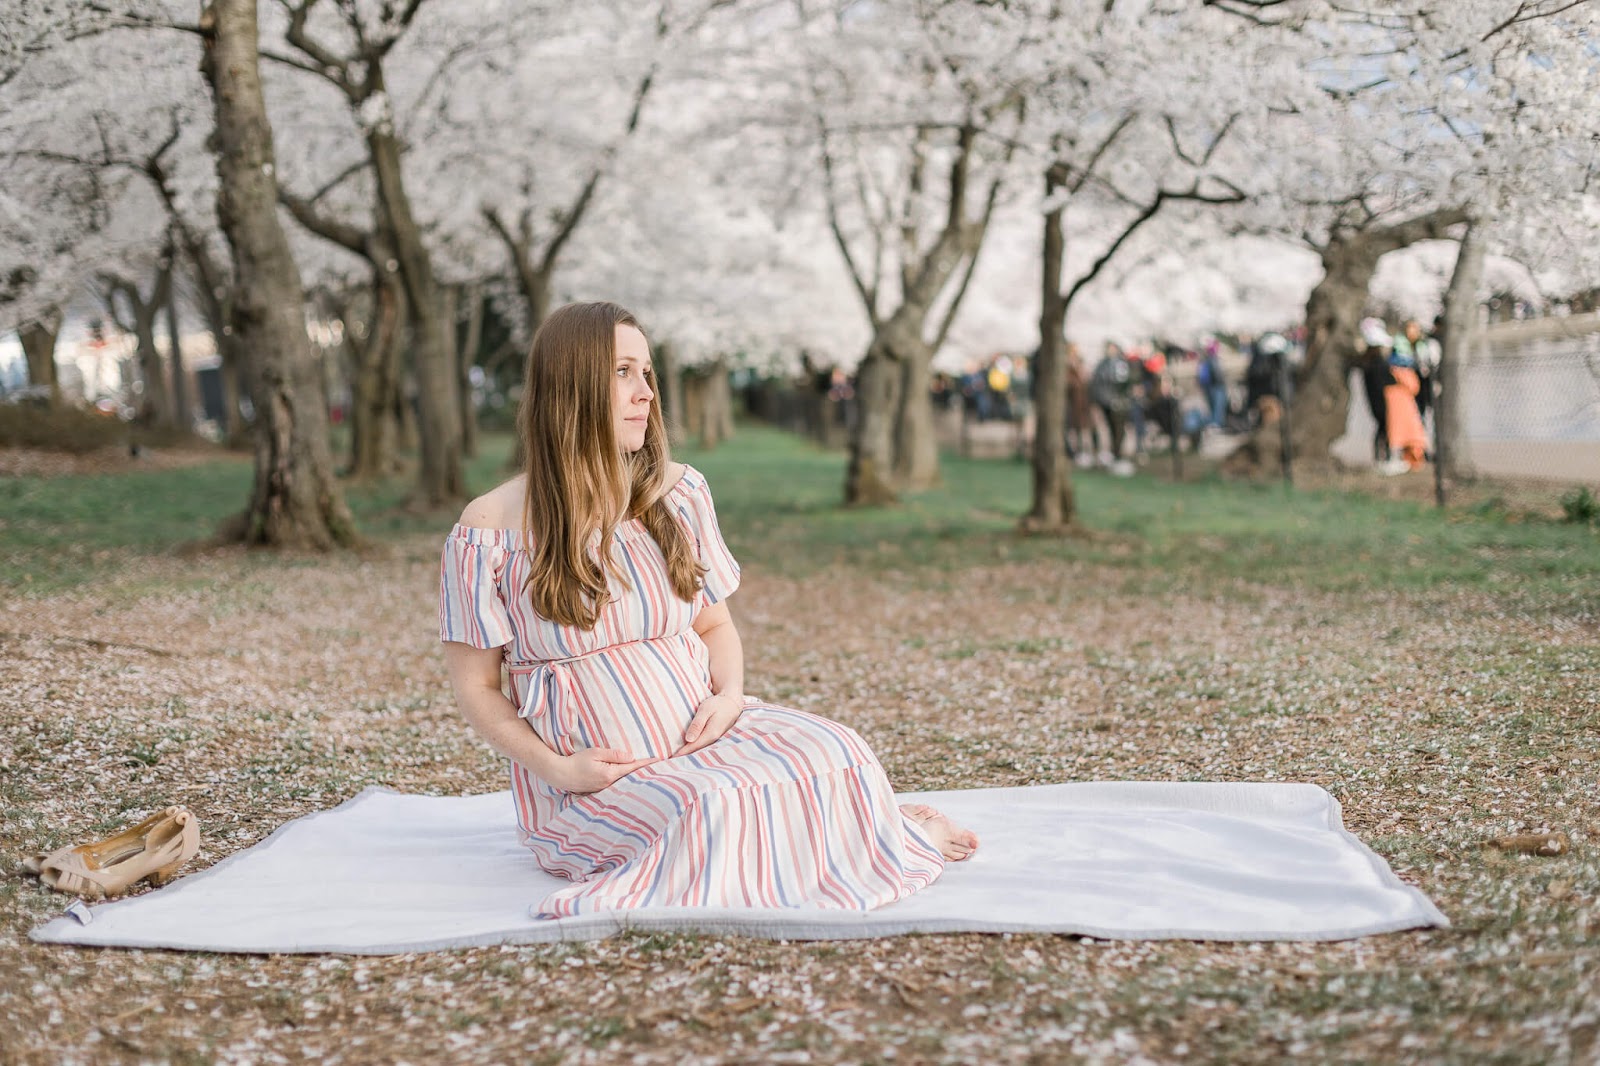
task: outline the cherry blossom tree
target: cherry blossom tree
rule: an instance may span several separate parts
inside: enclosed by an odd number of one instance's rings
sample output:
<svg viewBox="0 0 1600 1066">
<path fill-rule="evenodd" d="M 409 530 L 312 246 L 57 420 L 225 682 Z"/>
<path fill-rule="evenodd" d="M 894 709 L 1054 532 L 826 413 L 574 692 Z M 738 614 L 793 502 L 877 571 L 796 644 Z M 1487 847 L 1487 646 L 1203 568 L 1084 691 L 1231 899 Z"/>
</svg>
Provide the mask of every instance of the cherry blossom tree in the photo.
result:
<svg viewBox="0 0 1600 1066">
<path fill-rule="evenodd" d="M 65 306 L 71 301 L 81 279 L 79 255 L 92 255 L 108 213 L 106 181 L 94 171 L 66 170 L 13 155 L 6 160 L 8 174 L 16 180 L 0 190 L 0 327 L 17 330 L 25 353 L 30 383 L 50 389 L 50 403 L 60 405 L 61 396 L 55 351 Z"/>
<path fill-rule="evenodd" d="M 272 131 L 260 85 L 256 0 L 212 0 L 202 11 L 199 25 L 205 44 L 204 73 L 212 88 L 216 109 L 216 159 L 220 191 L 218 214 L 232 251 L 236 283 L 232 317 L 239 343 L 253 353 L 253 396 L 257 406 L 254 490 L 237 532 L 246 542 L 283 546 L 302 545 L 322 549 L 350 543 L 355 536 L 354 524 L 333 473 L 321 384 L 305 328 L 300 277 L 278 217 Z"/>
<path fill-rule="evenodd" d="M 357 472 L 391 471 L 408 371 L 414 380 L 423 455 L 416 498 L 428 506 L 456 496 L 471 409 L 461 393 L 486 290 L 513 297 L 499 309 L 530 329 L 555 299 L 619 297 L 635 305 L 680 366 L 774 359 L 859 363 L 860 402 L 845 497 L 878 501 L 937 479 L 927 381 L 941 348 L 983 346 L 988 330 L 1038 351 L 1039 428 L 1031 528 L 1062 528 L 1072 512 L 1060 433 L 1062 339 L 1112 331 L 1131 298 L 1112 289 L 1149 263 L 1170 276 L 1247 239 L 1298 241 L 1324 268 L 1306 307 L 1313 340 L 1296 421 L 1303 454 L 1343 427 L 1345 365 L 1373 270 L 1389 249 L 1472 229 L 1486 250 L 1588 277 L 1576 198 L 1593 162 L 1593 4 L 1465 0 L 1439 12 L 1354 7 L 1343 0 L 1116 0 L 1073 6 L 1039 0 L 740 3 L 676 0 L 563 7 L 452 0 L 272 0 L 259 6 L 264 94 L 279 138 L 278 183 L 293 253 L 322 313 L 339 316 L 352 370 Z M 0 154 L 30 177 L 0 189 L 0 322 L 39 325 L 88 278 L 118 271 L 144 287 L 169 239 L 200 278 L 195 290 L 222 343 L 234 281 L 216 254 L 213 165 L 195 105 L 199 28 L 182 0 L 38 0 L 0 34 Z M 151 73 L 105 80 L 141 88 L 114 92 L 84 72 L 115 68 L 119 48 Z M 1219 321 L 1239 318 L 1221 285 L 1211 311 Z M 1248 195 L 1248 211 L 1218 207 Z"/>
<path fill-rule="evenodd" d="M 1145 227 L 1159 222 L 1176 206 L 1237 204 L 1245 200 L 1232 156 L 1215 159 L 1236 125 L 1259 105 L 1226 72 L 1223 64 L 1253 66 L 1253 57 L 1225 47 L 1221 21 L 1197 5 L 1111 4 L 1090 17 L 1068 17 L 1054 5 L 1042 5 L 1033 15 L 1040 30 L 1026 59 L 1036 68 L 1028 134 L 1043 170 L 1043 224 L 1040 318 L 1034 381 L 1036 420 L 1033 454 L 1033 499 L 1021 528 L 1028 532 L 1057 531 L 1071 527 L 1075 506 L 1065 448 L 1065 334 L 1074 303 Z M 1075 244 L 1094 248 L 1091 259 L 1066 280 L 1069 209 Z M 1151 86 L 1147 71 L 1171 72 Z"/>
<path fill-rule="evenodd" d="M 33 285 L 34 302 L 70 302 L 85 285 L 103 296 L 107 285 L 116 295 L 111 310 L 137 337 L 143 382 L 139 405 L 157 419 L 188 427 L 192 422 L 174 322 L 182 292 L 197 306 L 216 339 L 223 370 L 223 431 L 231 440 L 240 438 L 239 401 L 243 357 L 226 329 L 229 280 L 214 217 L 215 170 L 205 143 L 211 121 L 198 66 L 198 40 L 192 37 L 120 32 L 126 20 L 107 11 L 74 5 L 67 27 L 50 36 L 50 50 L 34 54 L 0 88 L 0 145 L 19 172 L 36 178 L 14 185 L 14 196 L 27 200 L 60 186 L 95 190 L 93 211 L 64 209 L 59 199 L 39 202 L 26 216 L 34 230 L 57 230 L 47 249 L 38 241 L 7 242 L 16 253 L 33 260 L 27 272 L 41 280 L 55 273 L 56 283 Z M 133 297 L 153 286 L 165 288 L 170 355 L 165 368 L 152 348 L 157 304 Z M 161 261 L 170 267 L 172 284 L 160 286 Z M 26 305 L 12 301 L 11 314 L 25 318 Z M 193 285 L 178 283 L 183 268 L 193 274 Z M 162 252 L 169 242 L 177 254 Z M 24 337 L 35 328 L 22 324 Z"/>
<path fill-rule="evenodd" d="M 463 439 L 451 323 L 446 320 L 444 298 L 432 256 L 413 207 L 401 158 L 403 147 L 387 76 L 389 59 L 420 17 L 426 1 L 343 3 L 330 8 L 316 0 L 278 0 L 288 23 L 283 30 L 284 49 L 269 46 L 263 54 L 327 82 L 342 96 L 360 130 L 384 222 L 383 230 L 404 287 L 411 327 L 421 450 L 415 502 L 431 508 L 461 501 L 466 493 L 462 463 Z"/>
<path fill-rule="evenodd" d="M 1348 374 L 1371 279 L 1381 257 L 1420 241 L 1456 234 L 1470 223 L 1485 247 L 1536 252 L 1516 235 L 1542 214 L 1578 218 L 1574 191 L 1585 188 L 1594 163 L 1597 5 L 1579 0 L 1468 0 L 1435 9 L 1360 8 L 1331 0 L 1206 0 L 1207 6 L 1235 15 L 1255 33 L 1273 35 L 1276 48 L 1307 72 L 1304 86 L 1270 101 L 1274 120 L 1256 129 L 1251 151 L 1270 162 L 1251 186 L 1259 226 L 1297 236 L 1321 258 L 1324 274 L 1306 304 L 1307 351 L 1297 388 L 1293 443 L 1295 456 L 1318 461 L 1345 428 L 1349 397 Z M 1451 305 L 1462 314 L 1477 302 L 1461 298 Z M 1236 467 L 1245 468 L 1258 449 L 1246 449 Z M 1459 338 L 1472 324 L 1451 323 Z"/>
<path fill-rule="evenodd" d="M 52 404 L 62 399 L 54 352 L 64 306 L 73 298 L 81 280 L 80 259 L 95 255 L 99 236 L 109 218 L 109 204 L 119 190 L 117 183 L 92 169 L 63 167 L 35 157 L 28 149 L 51 127 L 51 116 L 43 99 L 71 77 L 53 72 L 42 59 L 91 29 L 94 21 L 70 3 L 29 2 L 0 20 L 0 157 L 7 178 L 0 190 L 0 328 L 19 332 L 32 384 L 48 387 Z"/>
<path fill-rule="evenodd" d="M 857 370 L 857 420 L 852 432 L 844 498 L 854 504 L 891 502 L 902 488 L 925 488 L 939 479 L 929 391 L 932 361 L 959 311 L 1008 173 L 1027 96 L 1004 71 L 1012 40 L 1025 25 L 1002 6 L 893 2 L 868 6 L 845 3 L 805 8 L 789 39 L 800 66 L 789 75 L 796 81 L 797 121 L 809 109 L 814 164 L 827 223 L 872 334 Z"/>
</svg>

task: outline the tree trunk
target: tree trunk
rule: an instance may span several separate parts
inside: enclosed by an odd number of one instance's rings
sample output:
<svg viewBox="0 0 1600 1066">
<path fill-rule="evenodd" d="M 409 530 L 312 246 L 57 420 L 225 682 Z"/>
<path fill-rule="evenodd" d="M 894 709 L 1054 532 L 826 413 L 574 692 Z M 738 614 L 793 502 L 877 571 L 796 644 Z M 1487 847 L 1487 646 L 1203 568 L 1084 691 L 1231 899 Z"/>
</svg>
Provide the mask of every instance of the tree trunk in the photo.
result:
<svg viewBox="0 0 1600 1066">
<path fill-rule="evenodd" d="M 249 507 L 233 532 L 249 544 L 326 549 L 355 541 L 354 524 L 335 478 L 318 368 L 305 327 L 301 280 L 278 216 L 272 133 L 262 93 L 259 70 L 256 0 L 210 0 L 199 19 L 205 47 L 202 69 L 212 89 L 216 116 L 214 147 L 219 180 L 218 219 L 232 249 L 234 290 L 231 304 L 233 331 L 241 349 L 250 353 L 253 372 L 251 394 L 255 409 L 255 479 Z"/>
<path fill-rule="evenodd" d="M 240 349 L 232 329 L 228 302 L 231 298 L 209 253 L 197 240 L 185 239 L 185 248 L 195 272 L 196 287 L 201 293 L 200 305 L 208 328 L 212 334 L 219 361 L 223 411 L 220 428 L 224 442 L 231 447 L 242 447 L 249 438 L 248 428 L 241 413 L 241 400 L 248 396 L 248 369 L 245 355 Z"/>
<path fill-rule="evenodd" d="M 241 447 L 248 441 L 253 443 L 250 419 L 245 419 L 242 406 L 248 401 L 254 411 L 254 402 L 250 398 L 250 372 L 244 353 L 239 350 L 231 333 L 219 341 L 220 377 L 224 413 L 221 429 L 224 441 L 230 447 Z"/>
<path fill-rule="evenodd" d="M 718 361 L 714 366 L 714 372 L 710 385 L 710 394 L 713 400 L 712 415 L 715 421 L 715 431 L 719 442 L 731 439 L 735 431 L 732 389 L 729 373 L 722 362 Z"/>
<path fill-rule="evenodd" d="M 516 267 L 519 286 L 524 298 L 526 313 L 528 317 L 527 335 L 531 339 L 550 312 L 551 272 L 539 269 L 531 261 L 531 247 L 512 244 L 511 256 Z"/>
<path fill-rule="evenodd" d="M 1307 350 L 1296 387 L 1291 443 L 1295 460 L 1324 461 L 1333 442 L 1343 435 L 1349 418 L 1349 374 L 1355 363 L 1360 320 L 1368 298 L 1370 282 L 1379 258 L 1365 242 L 1358 239 L 1350 243 L 1332 241 L 1322 254 L 1325 275 L 1309 296 L 1306 307 Z"/>
<path fill-rule="evenodd" d="M 697 373 L 686 371 L 682 374 L 683 409 L 684 413 L 683 431 L 687 437 L 699 437 L 702 421 L 701 414 L 704 404 L 704 392 L 703 381 Z"/>
<path fill-rule="evenodd" d="M 669 443 L 675 447 L 683 443 L 686 435 L 686 424 L 683 405 L 684 385 L 683 375 L 678 371 L 674 349 L 669 342 L 663 341 L 656 345 L 654 352 L 656 377 L 663 417 L 667 428 Z"/>
<path fill-rule="evenodd" d="M 824 130 L 822 163 L 829 182 L 829 223 L 875 333 L 857 372 L 856 417 L 851 430 L 844 498 L 847 505 L 881 504 L 896 501 L 896 480 L 915 489 L 939 482 L 937 451 L 928 386 L 931 360 L 943 342 L 963 300 L 999 196 L 1002 178 L 997 175 L 989 184 L 978 218 L 968 217 L 968 199 L 974 148 L 980 133 L 976 125 L 969 123 L 960 126 L 941 194 L 945 223 L 931 244 L 922 246 L 913 233 L 902 233 L 899 305 L 886 317 L 881 316 L 878 282 L 860 269 L 841 224 L 834 196 L 833 160 Z M 913 218 L 925 190 L 926 138 L 919 135 L 912 156 L 904 217 Z M 931 344 L 926 329 L 929 315 L 960 271 Z"/>
<path fill-rule="evenodd" d="M 367 139 L 376 177 L 380 203 L 395 244 L 395 251 L 407 292 L 413 335 L 413 354 L 417 388 L 417 414 L 421 459 L 414 503 L 430 510 L 463 502 L 466 492 L 463 464 L 462 435 L 452 323 L 443 318 L 444 303 L 420 229 L 414 219 L 402 178 L 399 142 L 393 132 L 381 126 L 369 132 Z M 373 66 L 368 77 L 381 77 Z"/>
<path fill-rule="evenodd" d="M 134 335 L 136 344 L 134 358 L 140 383 L 135 418 L 142 425 L 157 427 L 174 426 L 173 407 L 167 373 L 155 344 L 156 319 L 166 302 L 170 288 L 172 263 L 168 257 L 158 266 L 155 281 L 148 298 L 141 292 L 138 284 L 113 275 L 106 276 L 106 307 L 119 328 Z"/>
<path fill-rule="evenodd" d="M 55 350 L 61 324 L 61 316 L 59 310 L 54 310 L 45 316 L 19 328 L 19 339 L 24 352 L 30 385 L 49 387 L 49 406 L 54 409 L 63 406 L 58 370 L 55 360 Z"/>
<path fill-rule="evenodd" d="M 893 467 L 893 428 L 903 377 L 902 371 L 880 343 L 875 343 L 858 366 L 855 389 L 856 417 L 850 436 L 850 456 L 845 485 L 845 504 L 850 505 L 879 505 L 894 502 L 898 499 L 891 480 Z"/>
<path fill-rule="evenodd" d="M 530 245 L 508 241 L 512 260 L 517 269 L 519 286 L 524 298 L 528 322 L 529 342 L 550 312 L 550 290 L 551 272 L 542 270 L 532 265 Z M 516 435 L 506 466 L 508 472 L 521 472 L 527 463 L 520 433 Z M 526 364 L 525 360 L 521 367 L 525 373 Z"/>
<path fill-rule="evenodd" d="M 893 502 L 901 489 L 918 490 L 936 486 L 941 482 L 930 392 L 931 362 L 936 349 L 922 338 L 930 308 L 922 300 L 908 300 L 877 330 L 866 357 L 860 365 L 857 393 L 857 420 L 851 439 L 852 462 L 847 473 L 846 504 Z M 857 463 L 857 448 L 868 449 Z M 877 380 L 879 373 L 892 381 Z"/>
<path fill-rule="evenodd" d="M 942 483 L 931 396 L 931 363 L 934 353 L 931 346 L 919 343 L 900 355 L 901 381 L 899 401 L 896 407 L 893 471 L 895 485 L 898 489 L 916 491 L 935 487 Z"/>
<path fill-rule="evenodd" d="M 142 168 L 165 205 L 170 219 L 169 247 L 174 255 L 180 248 L 189 259 L 195 274 L 199 296 L 199 309 L 211 331 L 220 366 L 219 378 L 222 406 L 219 428 L 224 441 L 231 447 L 244 446 L 247 434 L 241 415 L 241 398 L 247 390 L 241 384 L 246 375 L 245 353 L 241 352 L 229 327 L 230 315 L 225 305 L 227 289 L 204 239 L 196 234 L 179 210 L 167 166 L 160 158 L 174 142 L 170 141 L 154 155 L 148 158 Z M 181 354 L 174 355 L 174 375 L 182 375 L 183 385 L 174 385 L 175 406 L 185 427 L 192 427 L 193 403 L 187 373 L 181 362 Z M 177 324 L 173 319 L 169 324 L 176 338 Z M 173 351 L 179 353 L 181 345 L 174 339 Z M 170 310 L 176 315 L 175 296 Z"/>
<path fill-rule="evenodd" d="M 417 385 L 412 360 L 404 360 L 405 353 L 412 350 L 409 340 L 411 333 L 409 326 L 405 331 L 405 339 L 402 343 L 402 358 L 398 386 L 394 394 L 394 405 L 392 412 L 395 437 L 398 451 L 404 453 L 417 451 L 419 438 L 416 413 L 417 405 Z"/>
<path fill-rule="evenodd" d="M 355 364 L 352 383 L 350 477 L 365 482 L 387 477 L 398 469 L 398 433 L 397 407 L 399 402 L 400 366 L 406 316 L 405 288 L 396 273 L 374 264 L 366 336 L 353 345 Z"/>
<path fill-rule="evenodd" d="M 137 289 L 130 286 L 128 290 L 136 342 L 136 357 L 143 386 L 138 407 L 137 421 L 148 426 L 172 427 L 175 423 L 167 373 L 155 344 L 155 324 L 163 294 L 155 293 L 149 303 L 137 298 Z"/>
<path fill-rule="evenodd" d="M 189 376 L 184 362 L 181 344 L 181 331 L 178 304 L 177 284 L 168 285 L 168 298 L 166 308 L 169 344 L 171 383 L 174 417 L 179 428 L 186 433 L 193 432 L 195 425 L 191 391 L 189 387 Z"/>
<path fill-rule="evenodd" d="M 710 450 L 731 436 L 733 431 L 732 418 L 731 390 L 725 365 L 719 360 L 683 375 L 683 389 L 687 432 L 698 439 L 700 447 Z"/>
<path fill-rule="evenodd" d="M 1458 252 L 1458 259 L 1444 299 L 1444 324 L 1439 365 L 1434 379 L 1438 397 L 1434 408 L 1437 436 L 1437 461 L 1441 476 L 1455 480 L 1470 480 L 1476 473 L 1466 432 L 1464 395 L 1460 385 L 1463 370 L 1479 338 L 1478 295 L 1482 283 L 1486 248 L 1480 222 L 1469 222 Z"/>
<path fill-rule="evenodd" d="M 469 458 L 478 455 L 478 437 L 471 371 L 477 363 L 482 342 L 483 307 L 484 297 L 479 286 L 474 283 L 458 287 L 458 303 L 464 301 L 466 305 L 465 329 L 455 331 L 459 341 L 457 348 L 459 374 L 458 379 L 463 455 Z"/>
<path fill-rule="evenodd" d="M 547 272 L 539 272 L 536 277 L 536 283 L 528 296 L 531 327 L 535 330 L 547 318 L 551 309 L 551 275 Z"/>
<path fill-rule="evenodd" d="M 1074 519 L 1075 501 L 1065 447 L 1066 391 L 1064 322 L 1067 304 L 1062 290 L 1062 269 L 1065 245 L 1062 223 L 1063 207 L 1058 207 L 1045 215 L 1043 242 L 1040 336 L 1033 381 L 1035 421 L 1032 457 L 1032 506 L 1019 525 L 1023 532 L 1056 532 L 1069 526 Z M 1046 175 L 1046 200 L 1053 196 L 1065 177 L 1060 168 L 1050 167 Z"/>
</svg>

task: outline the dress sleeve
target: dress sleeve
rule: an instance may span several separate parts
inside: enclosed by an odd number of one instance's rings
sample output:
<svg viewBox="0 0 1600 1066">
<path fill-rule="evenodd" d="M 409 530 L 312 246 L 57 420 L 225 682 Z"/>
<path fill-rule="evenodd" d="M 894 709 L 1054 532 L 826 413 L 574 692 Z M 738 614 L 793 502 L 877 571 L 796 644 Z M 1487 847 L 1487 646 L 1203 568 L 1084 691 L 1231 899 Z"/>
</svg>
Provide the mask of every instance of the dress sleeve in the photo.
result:
<svg viewBox="0 0 1600 1066">
<path fill-rule="evenodd" d="M 440 601 L 440 637 L 443 642 L 459 642 L 486 649 L 504 646 L 513 640 L 509 611 L 499 587 L 499 581 L 509 553 L 498 545 L 476 543 L 454 532 L 445 541 L 441 564 Z"/>
<path fill-rule="evenodd" d="M 737 589 L 740 582 L 740 567 L 722 536 L 708 484 L 696 473 L 692 475 L 697 483 L 689 488 L 687 514 L 690 528 L 696 539 L 698 560 L 707 567 L 697 605 L 704 607 L 718 603 Z"/>
</svg>

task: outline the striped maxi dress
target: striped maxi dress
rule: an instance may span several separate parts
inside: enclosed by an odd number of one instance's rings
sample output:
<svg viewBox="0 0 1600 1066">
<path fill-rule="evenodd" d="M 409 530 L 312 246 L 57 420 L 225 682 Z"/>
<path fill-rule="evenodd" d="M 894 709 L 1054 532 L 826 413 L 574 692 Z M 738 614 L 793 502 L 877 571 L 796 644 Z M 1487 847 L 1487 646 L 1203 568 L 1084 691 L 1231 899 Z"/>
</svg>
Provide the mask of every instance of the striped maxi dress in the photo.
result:
<svg viewBox="0 0 1600 1066">
<path fill-rule="evenodd" d="M 741 717 L 725 736 L 699 752 L 651 764 L 596 794 L 573 794 L 555 788 L 513 760 L 509 775 L 521 840 L 543 869 L 572 881 L 533 905 L 536 917 L 557 918 L 608 910 L 656 907 L 806 908 L 865 910 L 896 901 L 934 882 L 945 862 L 923 831 L 899 811 L 883 768 L 855 731 L 819 716 L 747 697 Z M 630 586 L 616 588 L 592 631 L 556 624 L 535 614 L 523 590 L 530 566 L 520 530 L 456 526 L 446 538 L 442 560 L 441 639 L 503 650 L 518 713 L 554 751 L 564 755 L 586 747 L 619 746 L 639 757 L 671 757 L 697 707 L 711 693 L 708 651 L 691 626 L 697 612 L 728 597 L 739 584 L 739 567 L 721 536 L 707 482 L 689 467 L 666 497 L 691 535 L 707 574 L 694 601 L 682 601 L 671 589 L 662 552 L 640 521 L 630 520 L 618 527 L 611 549 Z"/>
</svg>

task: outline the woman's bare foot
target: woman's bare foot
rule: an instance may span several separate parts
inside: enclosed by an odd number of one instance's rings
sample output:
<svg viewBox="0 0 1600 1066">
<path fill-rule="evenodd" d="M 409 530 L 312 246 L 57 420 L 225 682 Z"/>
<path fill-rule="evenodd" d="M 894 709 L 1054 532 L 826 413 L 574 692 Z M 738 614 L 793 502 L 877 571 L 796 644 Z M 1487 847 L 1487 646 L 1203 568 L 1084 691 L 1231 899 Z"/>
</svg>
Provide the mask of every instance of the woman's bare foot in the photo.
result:
<svg viewBox="0 0 1600 1066">
<path fill-rule="evenodd" d="M 980 845 L 975 833 L 955 825 L 949 818 L 931 806 L 920 804 L 907 804 L 900 807 L 901 811 L 919 825 L 929 836 L 944 858 L 949 861 L 961 861 L 970 857 Z"/>
</svg>

